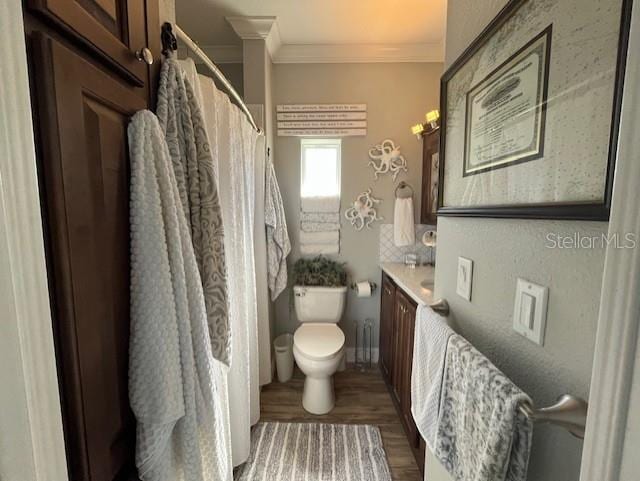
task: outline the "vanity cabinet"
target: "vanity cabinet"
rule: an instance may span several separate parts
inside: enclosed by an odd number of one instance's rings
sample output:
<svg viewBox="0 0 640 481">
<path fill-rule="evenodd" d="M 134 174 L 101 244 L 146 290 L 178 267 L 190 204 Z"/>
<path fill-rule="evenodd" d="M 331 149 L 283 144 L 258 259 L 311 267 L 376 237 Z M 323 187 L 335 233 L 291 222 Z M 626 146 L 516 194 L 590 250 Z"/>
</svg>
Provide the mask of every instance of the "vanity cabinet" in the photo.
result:
<svg viewBox="0 0 640 481">
<path fill-rule="evenodd" d="M 383 273 L 382 278 L 382 286 L 380 320 L 380 368 L 402 422 L 404 429 L 420 470 L 423 471 L 424 464 L 425 444 L 420 435 L 414 422 L 411 412 L 411 377 L 415 320 L 417 305 L 389 276 Z"/>
</svg>

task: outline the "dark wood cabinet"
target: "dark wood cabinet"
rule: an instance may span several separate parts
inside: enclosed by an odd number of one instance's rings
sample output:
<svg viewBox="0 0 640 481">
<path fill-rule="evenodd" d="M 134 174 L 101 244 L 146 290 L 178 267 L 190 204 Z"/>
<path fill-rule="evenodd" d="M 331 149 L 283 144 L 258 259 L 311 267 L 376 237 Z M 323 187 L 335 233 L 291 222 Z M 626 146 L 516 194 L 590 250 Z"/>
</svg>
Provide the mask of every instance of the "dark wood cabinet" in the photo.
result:
<svg viewBox="0 0 640 481">
<path fill-rule="evenodd" d="M 44 225 L 48 277 L 68 470 L 71 481 L 129 481 L 138 479 L 135 467 L 135 419 L 129 407 L 128 388 L 129 302 L 129 166 L 127 129 L 130 118 L 136 111 L 149 108 L 153 74 L 145 64 L 136 60 L 132 50 L 154 43 L 153 55 L 159 59 L 159 37 L 158 0 L 41 0 L 25 0 L 24 16 Z"/>
<path fill-rule="evenodd" d="M 439 175 L 439 153 L 440 129 L 434 129 L 423 134 L 423 160 L 422 183 L 421 216 L 420 214 L 422 224 L 436 225 L 437 221 L 436 213 L 437 206 Z"/>
<path fill-rule="evenodd" d="M 411 375 L 413 356 L 414 330 L 417 304 L 383 272 L 382 281 L 381 310 L 380 315 L 380 368 L 400 417 L 410 445 L 414 453 L 418 465 L 422 472 L 424 465 L 424 449 L 425 445 L 415 425 L 411 411 Z"/>
<path fill-rule="evenodd" d="M 44 18 L 66 32 L 72 40 L 91 48 L 94 56 L 105 62 L 116 72 L 138 87 L 144 87 L 147 83 L 147 65 L 136 58 L 135 52 L 148 46 L 147 41 L 145 1 L 141 0 L 26 0 L 29 10 Z"/>
</svg>

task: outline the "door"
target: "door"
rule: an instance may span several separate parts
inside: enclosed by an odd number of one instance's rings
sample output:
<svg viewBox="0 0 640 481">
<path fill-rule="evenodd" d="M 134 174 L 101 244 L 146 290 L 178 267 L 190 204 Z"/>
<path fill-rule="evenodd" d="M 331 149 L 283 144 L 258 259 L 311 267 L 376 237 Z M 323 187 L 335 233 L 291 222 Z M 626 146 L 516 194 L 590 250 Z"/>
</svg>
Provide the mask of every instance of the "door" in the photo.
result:
<svg viewBox="0 0 640 481">
<path fill-rule="evenodd" d="M 381 298 L 380 321 L 380 366 L 384 377 L 387 382 L 391 382 L 392 356 L 393 324 L 394 315 L 395 287 L 391 280 L 383 273 Z"/>
<path fill-rule="evenodd" d="M 127 384 L 129 323 L 128 170 L 127 125 L 132 114 L 146 107 L 147 103 L 134 88 L 96 66 L 89 60 L 45 32 L 31 32 L 32 61 L 37 93 L 36 114 L 40 139 L 39 170 L 45 194 L 43 199 L 54 329 L 68 464 L 72 480 L 110 481 L 135 479 L 134 456 L 135 422 L 129 407 Z"/>
<path fill-rule="evenodd" d="M 29 10 L 55 24 L 64 31 L 77 42 L 91 49 L 93 56 L 107 63 L 111 69 L 138 87 L 144 87 L 147 83 L 147 66 L 136 58 L 135 52 L 147 45 L 145 1 L 141 0 L 27 0 L 26 4 Z"/>
</svg>

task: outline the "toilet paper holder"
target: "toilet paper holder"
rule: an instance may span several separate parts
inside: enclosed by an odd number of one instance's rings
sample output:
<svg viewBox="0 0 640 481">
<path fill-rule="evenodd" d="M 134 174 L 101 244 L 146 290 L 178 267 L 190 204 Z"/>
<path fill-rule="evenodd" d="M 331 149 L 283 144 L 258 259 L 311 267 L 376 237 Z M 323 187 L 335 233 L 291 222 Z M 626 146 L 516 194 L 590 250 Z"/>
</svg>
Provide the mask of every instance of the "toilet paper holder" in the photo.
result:
<svg viewBox="0 0 640 481">
<path fill-rule="evenodd" d="M 373 295 L 373 292 L 377 289 L 377 285 L 375 282 L 369 281 L 369 283 L 371 288 L 371 292 Z M 350 288 L 354 290 L 358 289 L 357 288 L 357 283 L 355 282 L 353 282 L 350 284 Z"/>
</svg>

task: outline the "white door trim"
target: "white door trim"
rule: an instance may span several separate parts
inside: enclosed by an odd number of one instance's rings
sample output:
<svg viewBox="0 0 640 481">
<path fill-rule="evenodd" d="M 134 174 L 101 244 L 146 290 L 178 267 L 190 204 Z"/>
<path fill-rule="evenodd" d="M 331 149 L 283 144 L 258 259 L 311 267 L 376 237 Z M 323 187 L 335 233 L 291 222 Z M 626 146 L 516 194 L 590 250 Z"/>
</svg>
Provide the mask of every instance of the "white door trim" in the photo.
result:
<svg viewBox="0 0 640 481">
<path fill-rule="evenodd" d="M 640 310 L 640 212 L 638 201 L 640 186 L 640 145 L 637 127 L 640 123 L 640 58 L 637 54 L 640 49 L 640 0 L 634 0 L 619 140 L 609 232 L 622 236 L 627 233 L 635 233 L 637 245 L 635 249 L 617 249 L 609 246 L 606 253 L 605 265 L 589 403 L 589 412 L 581 468 L 581 481 L 621 481 L 621 467 L 625 443 L 629 443 L 628 432 L 628 413 L 632 406 L 630 402 L 632 378 L 635 369 L 640 370 L 640 356 L 637 357 Z"/>
<path fill-rule="evenodd" d="M 0 71 L 0 303 L 2 315 L 0 325 L 0 422 L 0 479 L 19 479 L 39 481 L 68 481 L 49 302 L 31 113 L 21 0 L 5 0 L 0 2 L 0 44 L 3 50 L 2 67 Z"/>
</svg>

